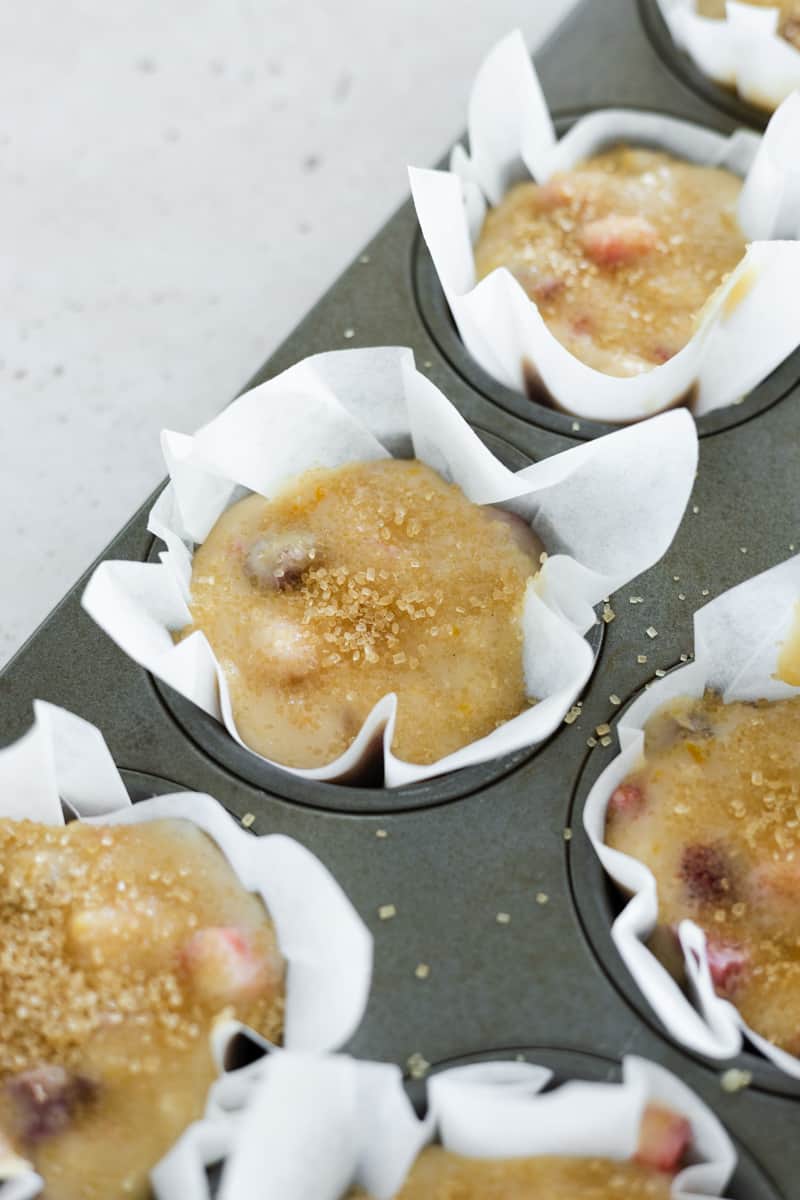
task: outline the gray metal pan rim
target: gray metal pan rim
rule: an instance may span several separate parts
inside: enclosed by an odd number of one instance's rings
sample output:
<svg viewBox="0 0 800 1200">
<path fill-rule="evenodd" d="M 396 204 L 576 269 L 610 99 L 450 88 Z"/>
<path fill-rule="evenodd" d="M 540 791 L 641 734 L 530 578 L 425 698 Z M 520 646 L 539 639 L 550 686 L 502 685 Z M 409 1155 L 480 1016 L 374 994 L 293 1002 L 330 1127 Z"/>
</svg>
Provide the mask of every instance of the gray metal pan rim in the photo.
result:
<svg viewBox="0 0 800 1200">
<path fill-rule="evenodd" d="M 511 1046 L 488 1051 L 469 1053 L 433 1063 L 428 1074 L 433 1074 L 454 1067 L 495 1060 L 523 1059 L 553 1070 L 554 1078 L 549 1088 L 574 1079 L 596 1082 L 616 1082 L 620 1077 L 620 1064 L 614 1059 L 578 1048 L 560 1048 L 552 1046 Z M 734 1200 L 778 1200 L 780 1194 L 770 1176 L 738 1138 L 733 1138 L 738 1158 L 737 1169 L 725 1195 Z M 418 1114 L 425 1111 L 425 1081 L 406 1080 L 406 1088 Z"/>
<path fill-rule="evenodd" d="M 200 753 L 212 759 L 232 775 L 280 799 L 309 808 L 354 815 L 393 815 L 414 810 L 436 807 L 463 799 L 502 780 L 537 754 L 559 733 L 559 728 L 544 742 L 478 765 L 418 783 L 392 789 L 379 786 L 358 786 L 307 780 L 264 762 L 234 741 L 221 724 L 161 681 L 149 675 L 156 694 L 166 712 Z M 473 428 L 493 451 L 512 468 L 527 465 L 531 457 L 506 440 L 474 424 Z M 597 663 L 603 643 L 604 624 L 599 620 L 587 635 Z M 154 540 L 148 556 L 151 560 L 157 558 L 157 545 Z"/>
<path fill-rule="evenodd" d="M 184 792 L 188 790 L 186 786 L 164 777 L 137 770 L 130 770 L 118 765 L 118 769 L 132 803 L 138 803 L 159 796 Z"/>
<path fill-rule="evenodd" d="M 583 828 L 582 815 L 588 792 L 608 760 L 601 761 L 589 752 L 585 755 L 577 776 L 569 808 L 569 824 L 573 831 L 572 839 L 564 846 L 569 889 L 583 936 L 605 975 L 622 997 L 655 1034 L 669 1042 L 680 1052 L 718 1073 L 731 1067 L 751 1072 L 753 1088 L 782 1097 L 800 1097 L 800 1080 L 793 1080 L 754 1050 L 748 1049 L 729 1059 L 715 1060 L 690 1050 L 670 1034 L 646 1000 L 620 957 L 611 937 L 611 923 L 623 906 L 620 894 L 606 874 Z M 626 697 L 618 712 L 620 717 L 645 690 L 640 686 Z M 677 663 L 669 670 L 674 670 L 685 664 Z"/>
<path fill-rule="evenodd" d="M 157 797 L 195 791 L 185 785 L 163 777 L 144 772 L 118 767 L 121 776 L 132 804 L 140 803 Z M 212 797 L 237 824 L 241 824 L 240 815 L 216 797 Z M 251 826 L 241 826 L 255 836 L 261 832 L 255 828 L 255 823 Z"/>
<path fill-rule="evenodd" d="M 617 424 L 586 419 L 548 407 L 498 382 L 473 359 L 460 338 L 425 242 L 417 226 L 411 250 L 411 271 L 413 295 L 426 330 L 445 360 L 463 381 L 488 401 L 527 423 L 578 441 L 590 440 L 621 428 Z M 699 417 L 696 422 L 699 437 L 706 437 L 740 425 L 756 417 L 786 397 L 800 381 L 800 347 L 740 401 Z M 575 109 L 556 113 L 554 119 L 558 133 L 564 133 L 578 118 L 595 109 Z M 652 111 L 686 120 L 684 116 L 659 108 Z M 614 107 L 634 107 L 618 104 Z"/>
<path fill-rule="evenodd" d="M 676 79 L 700 96 L 702 100 L 737 120 L 756 129 L 764 129 L 772 114 L 740 98 L 736 92 L 727 89 L 716 83 L 695 66 L 690 57 L 676 45 L 662 16 L 656 0 L 636 0 L 642 25 L 658 56 Z"/>
</svg>

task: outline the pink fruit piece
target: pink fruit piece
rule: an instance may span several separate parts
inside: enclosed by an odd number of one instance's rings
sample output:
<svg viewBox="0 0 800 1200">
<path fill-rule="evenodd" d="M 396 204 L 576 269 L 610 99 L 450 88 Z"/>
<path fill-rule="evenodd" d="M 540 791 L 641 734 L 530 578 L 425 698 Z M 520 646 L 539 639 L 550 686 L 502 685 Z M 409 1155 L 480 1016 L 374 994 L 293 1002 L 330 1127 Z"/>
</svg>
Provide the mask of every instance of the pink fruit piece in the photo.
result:
<svg viewBox="0 0 800 1200">
<path fill-rule="evenodd" d="M 76 1111 L 96 1097 L 97 1087 L 89 1078 L 67 1072 L 64 1068 L 54 1065 L 42 1065 L 11 1077 L 6 1083 L 6 1091 L 12 1103 L 18 1135 L 23 1142 L 33 1144 L 60 1133 L 68 1128 Z"/>
<path fill-rule="evenodd" d="M 564 291 L 566 285 L 564 280 L 557 277 L 551 276 L 543 279 L 534 285 L 532 289 L 534 298 L 539 302 L 546 303 L 554 299 Z"/>
<path fill-rule="evenodd" d="M 644 217 L 612 215 L 586 223 L 581 230 L 581 240 L 586 255 L 595 263 L 602 266 L 614 266 L 628 264 L 648 254 L 657 244 L 657 231 Z"/>
<path fill-rule="evenodd" d="M 589 315 L 585 314 L 574 318 L 571 322 L 571 329 L 574 334 L 580 336 L 588 336 L 592 335 L 595 329 L 595 323 Z"/>
<path fill-rule="evenodd" d="M 296 586 L 317 557 L 317 548 L 313 535 L 305 531 L 263 534 L 251 544 L 244 560 L 244 571 L 254 585 L 267 590 L 286 590 Z"/>
<path fill-rule="evenodd" d="M 234 927 L 209 927 L 195 932 L 181 950 L 181 962 L 188 974 L 194 989 L 205 999 L 222 1002 L 252 999 L 274 987 L 280 975 L 277 962 L 255 949 L 246 933 Z"/>
<path fill-rule="evenodd" d="M 685 847 L 681 856 L 679 873 L 691 898 L 696 901 L 720 903 L 731 895 L 731 878 L 730 865 L 724 852 L 719 846 L 710 844 L 694 844 Z"/>
<path fill-rule="evenodd" d="M 740 981 L 748 960 L 747 953 L 743 946 L 730 942 L 726 942 L 709 934 L 706 943 L 706 954 L 712 981 L 717 992 L 724 996 L 732 995 Z"/>
<path fill-rule="evenodd" d="M 611 795 L 608 806 L 608 817 L 615 816 L 633 817 L 639 814 L 644 804 L 644 794 L 638 785 L 626 782 L 618 786 Z"/>
<path fill-rule="evenodd" d="M 636 1159 L 641 1164 L 663 1172 L 674 1174 L 680 1169 L 692 1141 L 692 1131 L 689 1121 L 683 1116 L 670 1109 L 656 1105 L 649 1105 L 645 1108 L 640 1128 Z"/>
</svg>

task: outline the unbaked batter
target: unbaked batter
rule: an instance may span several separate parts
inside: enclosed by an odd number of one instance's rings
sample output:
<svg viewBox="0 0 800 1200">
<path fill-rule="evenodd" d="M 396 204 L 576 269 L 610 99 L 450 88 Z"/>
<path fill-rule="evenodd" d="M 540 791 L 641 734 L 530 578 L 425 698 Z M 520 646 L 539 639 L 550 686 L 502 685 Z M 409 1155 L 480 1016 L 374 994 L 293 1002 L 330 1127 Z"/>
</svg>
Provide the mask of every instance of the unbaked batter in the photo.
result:
<svg viewBox="0 0 800 1200">
<path fill-rule="evenodd" d="M 556 173 L 546 184 L 519 183 L 487 216 L 474 252 L 479 279 L 500 267 L 508 267 L 538 308 L 550 331 L 573 355 L 593 368 L 613 376 L 635 376 L 669 360 L 690 341 L 706 301 L 744 256 L 746 246 L 735 209 L 743 181 L 728 170 L 694 165 L 661 152 L 620 146 L 591 158 L 568 171 Z"/>
<path fill-rule="evenodd" d="M 628 1161 L 593 1158 L 543 1156 L 526 1158 L 492 1159 L 464 1157 L 435 1146 L 427 1147 L 417 1159 L 395 1200 L 623 1200 L 670 1200 L 672 1176 L 682 1167 L 691 1139 L 691 1128 L 683 1117 L 667 1109 L 651 1106 L 645 1111 L 637 1156 Z M 365 1192 L 352 1191 L 348 1200 L 370 1200 Z"/>
<path fill-rule="evenodd" d="M 216 1077 L 208 1038 L 215 1019 L 225 1012 L 277 1041 L 283 1026 L 283 965 L 272 925 L 260 898 L 244 890 L 217 846 L 189 821 L 160 820 L 132 825 L 94 826 L 76 821 L 62 828 L 4 819 L 0 823 L 0 1004 L 4 1029 L 0 1043 L 0 1147 L 31 1162 L 44 1179 L 46 1200 L 142 1200 L 150 1196 L 149 1171 L 191 1122 L 202 1115 L 209 1086 Z"/>
<path fill-rule="evenodd" d="M 767 1039 L 793 1053 L 800 1053 L 800 698 L 771 702 L 725 704 L 711 691 L 702 700 L 680 699 L 652 717 L 646 728 L 646 760 L 612 795 L 607 813 L 606 840 L 609 845 L 645 863 L 656 876 L 660 921 L 651 946 L 668 967 L 680 974 L 681 965 L 674 929 L 683 918 L 691 918 L 706 931 L 710 969 L 717 993 L 732 1000 L 750 1026 Z"/>
<path fill-rule="evenodd" d="M 227 677 L 237 727 L 245 743 L 266 757 L 290 766 L 310 768 L 327 764 L 347 750 L 376 701 L 393 691 L 399 699 L 393 753 L 409 762 L 430 763 L 491 732 L 530 704 L 523 675 L 521 618 L 527 583 L 538 568 L 542 547 L 525 523 L 511 514 L 470 503 L 459 488 L 419 461 L 387 459 L 307 472 L 271 501 L 255 494 L 233 505 L 222 516 L 194 555 L 190 604 L 193 622 L 180 636 L 199 630 L 205 633 Z"/>
</svg>

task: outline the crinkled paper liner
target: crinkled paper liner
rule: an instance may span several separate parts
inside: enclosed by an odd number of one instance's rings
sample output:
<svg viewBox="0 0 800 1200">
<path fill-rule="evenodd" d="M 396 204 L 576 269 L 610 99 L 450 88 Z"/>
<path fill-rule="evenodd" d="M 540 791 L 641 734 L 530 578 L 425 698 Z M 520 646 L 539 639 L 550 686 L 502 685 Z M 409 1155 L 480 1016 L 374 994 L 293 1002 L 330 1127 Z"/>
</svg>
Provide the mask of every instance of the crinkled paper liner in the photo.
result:
<svg viewBox="0 0 800 1200">
<path fill-rule="evenodd" d="M 371 746 L 382 739 L 386 787 L 407 784 L 538 744 L 555 731 L 592 672 L 593 654 L 583 635 L 595 621 L 593 606 L 658 560 L 669 546 L 685 508 L 696 468 L 697 438 L 688 412 L 674 412 L 570 450 L 513 473 L 497 460 L 438 389 L 416 369 L 409 349 L 386 348 L 332 352 L 308 359 L 241 397 L 193 437 L 165 432 L 162 444 L 172 480 L 151 511 L 148 528 L 167 545 L 160 562 L 105 562 L 97 568 L 83 596 L 83 607 L 129 656 L 222 723 L 240 745 L 225 676 L 204 634 L 198 631 L 176 645 L 171 635 L 190 622 L 189 603 L 193 547 L 203 541 L 223 511 L 248 490 L 271 498 L 294 477 L 311 468 L 412 453 L 459 487 L 476 504 L 500 504 L 529 520 L 550 554 L 527 593 L 523 613 L 523 657 L 527 691 L 539 702 L 483 738 L 430 765 L 415 765 L 396 758 L 391 750 L 397 700 L 392 693 L 377 702 L 352 745 L 336 761 L 316 770 L 282 768 L 303 779 L 336 780 L 358 767 Z"/>
<path fill-rule="evenodd" d="M 235 822 L 215 799 L 195 792 L 166 795 L 132 805 L 124 785 L 99 731 L 85 720 L 52 705 L 37 700 L 33 728 L 17 742 L 0 751 L 0 816 L 63 825 L 62 802 L 89 823 L 130 824 L 165 818 L 189 820 L 214 840 L 247 890 L 260 894 L 271 916 L 287 967 L 284 1043 L 292 1051 L 322 1051 L 338 1048 L 355 1031 L 366 1006 L 371 977 L 372 937 L 335 880 L 317 858 L 291 838 L 281 835 L 254 836 Z M 38 1194 L 43 1181 L 19 1161 L 0 1166 L 15 1176 L 0 1186 L 0 1200 L 25 1200 Z M 174 1191 L 163 1191 L 164 1200 L 184 1200 L 184 1191 L 176 1178 Z"/>
<path fill-rule="evenodd" d="M 728 0 L 726 19 L 711 19 L 698 14 L 695 0 L 658 0 L 659 8 L 676 45 L 688 54 L 699 70 L 721 85 L 735 88 L 742 98 L 767 111 L 775 110 L 789 94 L 800 87 L 800 52 L 778 33 L 780 8 L 764 8 Z"/>
<path fill-rule="evenodd" d="M 389 1200 L 397 1193 L 419 1152 L 436 1136 L 447 1149 L 466 1156 L 504 1158 L 542 1155 L 597 1156 L 623 1160 L 634 1155 L 643 1108 L 650 1102 L 669 1107 L 687 1117 L 693 1130 L 693 1161 L 674 1178 L 671 1194 L 674 1200 L 721 1195 L 736 1163 L 735 1151 L 718 1119 L 686 1086 L 664 1068 L 630 1055 L 624 1059 L 622 1084 L 571 1082 L 540 1096 L 553 1074 L 547 1069 L 525 1062 L 490 1062 L 449 1069 L 428 1078 L 428 1115 L 419 1120 L 405 1093 L 399 1069 L 393 1065 L 359 1062 L 344 1056 L 310 1056 L 276 1052 L 241 1072 L 246 1079 L 223 1078 L 212 1094 L 205 1119 L 192 1126 L 153 1175 L 158 1200 L 166 1200 L 172 1180 L 185 1180 L 182 1200 L 210 1200 L 206 1172 L 196 1168 L 190 1179 L 185 1168 L 204 1157 L 207 1164 L 226 1158 L 217 1200 L 237 1200 L 257 1194 L 267 1200 L 340 1200 L 350 1185 L 359 1184 L 378 1200 Z"/>
<path fill-rule="evenodd" d="M 605 816 L 610 797 L 617 785 L 638 766 L 644 752 L 644 728 L 651 715 L 668 702 L 680 696 L 700 697 L 707 687 L 720 691 L 725 702 L 760 699 L 777 700 L 799 695 L 800 690 L 776 678 L 781 647 L 792 635 L 800 593 L 800 559 L 798 555 L 730 590 L 695 613 L 695 660 L 651 685 L 621 718 L 617 728 L 621 751 L 600 776 L 588 796 L 584 813 L 584 826 L 608 875 L 632 897 L 611 928 L 612 938 L 634 980 L 671 1035 L 687 1047 L 710 1058 L 723 1059 L 740 1053 L 745 1036 L 770 1062 L 791 1076 L 800 1079 L 800 1061 L 751 1030 L 733 1004 L 715 994 L 705 952 L 705 935 L 693 921 L 683 920 L 678 931 L 692 996 L 691 1001 L 644 943 L 658 920 L 657 880 L 641 862 L 604 844 Z"/>
<path fill-rule="evenodd" d="M 450 172 L 410 168 L 411 189 L 421 229 L 464 344 L 480 366 L 505 386 L 525 392 L 527 362 L 558 406 L 581 417 L 614 422 L 636 421 L 691 397 L 695 416 L 737 401 L 758 384 L 800 344 L 800 310 L 796 302 L 796 281 L 800 272 L 800 244 L 795 240 L 800 234 L 800 170 L 796 151 L 800 140 L 800 97 L 791 97 L 774 116 L 763 138 L 742 129 L 727 138 L 693 124 L 660 114 L 631 110 L 601 110 L 578 120 L 558 142 L 535 70 L 519 32 L 500 41 L 483 63 L 471 92 L 469 108 L 469 155 L 459 146 L 452 152 Z M 489 205 L 497 204 L 514 181 L 531 177 L 539 183 L 615 143 L 651 145 L 691 161 L 726 168 L 746 177 L 739 204 L 739 221 L 750 244 L 741 263 L 707 302 L 696 331 L 688 344 L 668 361 L 632 378 L 613 377 L 586 365 L 568 351 L 550 332 L 538 309 L 508 269 L 499 267 L 477 284 L 473 249 Z"/>
</svg>

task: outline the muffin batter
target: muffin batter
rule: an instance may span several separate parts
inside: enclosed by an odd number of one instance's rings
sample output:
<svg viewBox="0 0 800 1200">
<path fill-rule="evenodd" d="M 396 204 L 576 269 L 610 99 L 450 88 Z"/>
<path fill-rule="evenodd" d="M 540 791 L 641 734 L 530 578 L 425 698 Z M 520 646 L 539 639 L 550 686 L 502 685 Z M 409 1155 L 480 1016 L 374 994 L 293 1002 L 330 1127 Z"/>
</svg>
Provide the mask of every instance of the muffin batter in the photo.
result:
<svg viewBox="0 0 800 1200">
<path fill-rule="evenodd" d="M 271 923 L 260 899 L 244 890 L 215 843 L 188 821 L 162 820 L 126 826 L 92 826 L 76 821 L 63 828 L 2 819 L 0 827 L 0 999 L 4 1032 L 0 1044 L 0 1138 L 44 1176 L 46 1200 L 142 1200 L 150 1196 L 149 1171 L 193 1120 L 202 1115 L 207 1091 L 216 1074 L 209 1046 L 209 1032 L 220 1013 L 240 1018 L 274 1040 L 280 1037 L 283 1020 L 283 965 Z"/>
<path fill-rule="evenodd" d="M 673 1174 L 680 1168 L 691 1138 L 691 1129 L 685 1119 L 668 1110 L 653 1106 L 646 1110 L 638 1154 L 633 1161 L 616 1161 L 608 1159 L 547 1156 L 505 1159 L 485 1159 L 464 1157 L 434 1146 L 426 1148 L 416 1161 L 395 1200 L 621 1200 L 669 1200 Z M 370 1200 L 363 1191 L 350 1192 L 350 1200 Z"/>
<path fill-rule="evenodd" d="M 646 761 L 612 795 L 607 813 L 606 842 L 648 865 L 657 880 L 660 920 L 650 948 L 677 974 L 683 968 L 674 931 L 681 919 L 692 918 L 707 934 L 710 969 L 717 993 L 732 1000 L 752 1029 L 791 1053 L 800 1053 L 800 740 L 800 698 L 781 701 L 725 704 L 710 691 L 700 700 L 680 699 L 653 716 L 646 728 Z"/>
<path fill-rule="evenodd" d="M 796 48 L 800 50 L 800 2 L 796 0 L 743 0 L 752 6 L 778 9 L 780 14 L 778 31 L 781 36 Z M 709 18 L 724 19 L 726 15 L 726 5 L 725 0 L 697 0 L 697 14 Z"/>
<path fill-rule="evenodd" d="M 527 583 L 538 567 L 542 547 L 524 522 L 510 514 L 470 503 L 459 489 L 419 462 L 389 459 L 306 472 L 271 501 L 255 494 L 233 505 L 221 517 L 194 556 L 190 605 L 193 621 L 179 636 L 203 630 L 227 676 L 237 729 L 245 743 L 266 757 L 294 767 L 315 767 L 331 762 L 350 745 L 375 702 L 392 691 L 399 697 L 393 752 L 409 762 L 430 763 L 485 735 L 529 706 L 523 674 L 521 616 Z"/>
<path fill-rule="evenodd" d="M 691 340 L 701 310 L 713 292 L 742 259 L 747 245 L 738 223 L 736 207 L 742 183 L 736 175 L 723 169 L 693 165 L 662 152 L 619 146 L 589 159 L 570 170 L 555 174 L 546 184 L 520 183 L 487 216 L 474 251 L 478 278 L 507 266 L 534 302 L 553 335 L 576 357 L 593 368 L 613 376 L 634 376 L 667 361 Z"/>
</svg>

